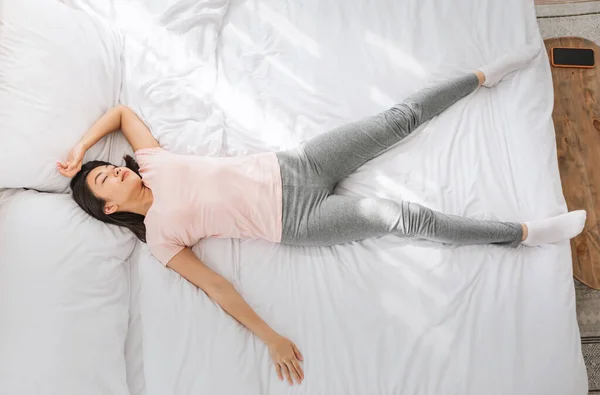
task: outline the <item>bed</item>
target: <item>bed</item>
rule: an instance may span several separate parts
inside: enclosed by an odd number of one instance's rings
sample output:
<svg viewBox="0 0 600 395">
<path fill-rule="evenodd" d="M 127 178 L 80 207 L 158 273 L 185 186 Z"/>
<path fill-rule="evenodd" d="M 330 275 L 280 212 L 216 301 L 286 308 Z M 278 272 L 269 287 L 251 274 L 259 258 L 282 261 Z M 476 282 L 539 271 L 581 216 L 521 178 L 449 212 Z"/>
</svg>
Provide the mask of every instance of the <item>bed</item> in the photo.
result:
<svg viewBox="0 0 600 395">
<path fill-rule="evenodd" d="M 305 382 L 293 388 L 277 379 L 265 346 L 224 312 L 202 292 L 157 262 L 142 244 L 126 260 L 131 301 L 126 347 L 127 381 L 131 394 L 481 394 L 587 394 L 587 380 L 577 324 L 569 242 L 535 248 L 452 247 L 390 236 L 328 248 L 291 247 L 250 240 L 206 239 L 193 248 L 206 264 L 229 279 L 252 307 L 276 330 L 293 340 L 304 354 Z M 541 43 L 532 1 L 465 0 L 347 1 L 292 0 L 118 1 L 64 0 L 66 4 L 119 26 L 123 33 L 121 101 L 138 111 L 164 148 L 184 154 L 231 156 L 290 148 L 334 127 L 384 109 L 421 87 L 483 65 L 524 43 Z M 338 186 L 337 193 L 414 201 L 440 211 L 479 218 L 524 221 L 566 212 L 558 171 L 552 113 L 553 96 L 551 76 L 545 50 L 531 64 L 492 90 L 480 89 L 422 127 L 404 142 L 361 168 Z M 110 154 L 126 152 L 122 139 L 110 142 Z"/>
</svg>

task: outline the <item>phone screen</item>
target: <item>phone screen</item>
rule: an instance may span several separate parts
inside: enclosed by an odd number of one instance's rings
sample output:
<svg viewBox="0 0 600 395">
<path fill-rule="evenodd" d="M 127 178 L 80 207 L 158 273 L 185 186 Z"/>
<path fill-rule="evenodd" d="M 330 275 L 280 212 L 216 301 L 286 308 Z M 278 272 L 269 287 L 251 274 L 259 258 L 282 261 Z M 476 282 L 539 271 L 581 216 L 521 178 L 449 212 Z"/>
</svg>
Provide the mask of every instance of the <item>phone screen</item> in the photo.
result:
<svg viewBox="0 0 600 395">
<path fill-rule="evenodd" d="M 553 60 L 555 65 L 585 66 L 594 66 L 594 53 L 592 49 L 578 48 L 553 48 Z"/>
</svg>

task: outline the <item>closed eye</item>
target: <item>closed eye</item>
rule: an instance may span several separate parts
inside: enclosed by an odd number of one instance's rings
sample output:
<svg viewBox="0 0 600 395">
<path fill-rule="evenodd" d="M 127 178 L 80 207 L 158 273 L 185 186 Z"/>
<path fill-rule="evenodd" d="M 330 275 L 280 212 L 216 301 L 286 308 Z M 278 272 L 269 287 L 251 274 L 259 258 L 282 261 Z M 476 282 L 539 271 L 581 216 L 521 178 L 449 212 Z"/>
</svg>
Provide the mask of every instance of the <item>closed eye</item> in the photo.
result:
<svg viewBox="0 0 600 395">
<path fill-rule="evenodd" d="M 106 174 L 104 178 L 101 183 L 101 184 L 105 184 L 104 183 L 108 177 Z M 108 171 L 109 166 L 107 165 L 106 167 Z"/>
<path fill-rule="evenodd" d="M 104 179 L 101 181 L 101 185 L 102 183 L 103 185 L 106 180 L 108 176 L 102 173 L 100 173 L 96 176 L 96 180 L 100 175 L 105 175 Z M 114 168 L 116 168 L 116 166 L 112 165 L 110 165 Z M 106 167 L 108 170 L 109 165 L 107 165 Z"/>
</svg>

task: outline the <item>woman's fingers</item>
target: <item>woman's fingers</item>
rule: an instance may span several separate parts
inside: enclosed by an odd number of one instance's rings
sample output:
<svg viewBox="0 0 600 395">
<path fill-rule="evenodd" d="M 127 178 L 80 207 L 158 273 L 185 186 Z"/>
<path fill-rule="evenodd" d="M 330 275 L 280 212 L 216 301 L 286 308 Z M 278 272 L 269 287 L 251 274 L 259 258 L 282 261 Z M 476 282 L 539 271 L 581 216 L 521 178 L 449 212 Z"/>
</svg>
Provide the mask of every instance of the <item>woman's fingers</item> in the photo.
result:
<svg viewBox="0 0 600 395">
<path fill-rule="evenodd" d="M 286 366 L 287 366 L 291 376 L 292 380 L 291 379 L 291 383 L 292 385 L 294 380 L 299 384 L 301 383 L 301 379 L 300 376 L 292 362 L 290 361 L 291 362 L 286 362 Z"/>
<path fill-rule="evenodd" d="M 68 170 L 68 169 L 57 166 L 57 169 L 59 173 L 63 176 L 68 178 L 72 178 L 74 174 L 73 172 Z"/>
<path fill-rule="evenodd" d="M 294 351 L 295 355 L 298 360 L 303 361 L 303 357 L 301 353 L 295 344 L 292 343 L 292 347 Z"/>
<path fill-rule="evenodd" d="M 282 370 L 280 365 L 278 364 L 276 364 L 276 369 L 279 380 L 283 380 Z"/>
<path fill-rule="evenodd" d="M 81 167 L 80 163 L 76 162 L 70 162 L 72 163 L 68 163 L 67 167 L 65 170 L 74 175 L 76 173 L 81 169 Z"/>
<path fill-rule="evenodd" d="M 292 364 L 299 376 L 300 380 L 303 380 L 304 378 L 304 373 L 301 367 L 299 362 L 296 360 L 292 360 L 291 362 Z"/>
<path fill-rule="evenodd" d="M 292 374 L 291 376 L 290 370 L 286 363 L 282 361 L 279 365 L 281 368 L 282 373 L 284 378 L 287 380 L 290 385 L 293 385 Z"/>
</svg>

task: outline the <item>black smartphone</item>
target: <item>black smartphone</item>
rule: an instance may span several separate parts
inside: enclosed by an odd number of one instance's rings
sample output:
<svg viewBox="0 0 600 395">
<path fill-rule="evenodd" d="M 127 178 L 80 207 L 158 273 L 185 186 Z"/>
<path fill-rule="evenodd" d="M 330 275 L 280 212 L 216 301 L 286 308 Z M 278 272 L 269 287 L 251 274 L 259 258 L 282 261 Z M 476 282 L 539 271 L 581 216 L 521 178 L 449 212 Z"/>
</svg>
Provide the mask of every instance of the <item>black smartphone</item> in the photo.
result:
<svg viewBox="0 0 600 395">
<path fill-rule="evenodd" d="M 556 47 L 552 49 L 551 62 L 553 66 L 558 67 L 588 68 L 592 68 L 595 66 L 594 53 L 593 49 L 585 48 L 572 48 Z"/>
</svg>

